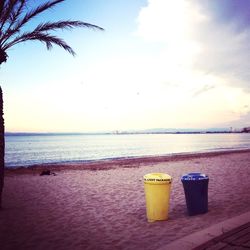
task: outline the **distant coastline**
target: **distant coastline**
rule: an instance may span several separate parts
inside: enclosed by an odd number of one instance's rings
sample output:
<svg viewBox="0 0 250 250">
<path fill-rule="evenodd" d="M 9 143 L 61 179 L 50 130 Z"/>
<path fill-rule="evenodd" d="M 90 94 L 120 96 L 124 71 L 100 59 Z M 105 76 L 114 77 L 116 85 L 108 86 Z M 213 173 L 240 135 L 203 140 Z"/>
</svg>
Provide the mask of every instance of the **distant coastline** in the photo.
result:
<svg viewBox="0 0 250 250">
<path fill-rule="evenodd" d="M 129 134 L 134 135 L 139 134 L 137 135 L 156 134 L 220 134 L 245 133 L 249 133 L 249 131 L 242 131 L 244 130 L 238 131 L 210 131 L 202 131 L 196 130 L 198 131 L 147 131 L 137 131 L 133 132 L 129 131 L 125 131 L 105 132 L 71 132 L 62 132 L 58 133 L 50 132 L 43 132 L 45 133 L 39 132 L 7 132 L 6 131 L 5 136 L 58 136 L 63 135 L 63 136 L 67 135 L 71 136 L 76 135 L 76 136 L 81 135 L 131 135 Z"/>
<path fill-rule="evenodd" d="M 70 135 L 68 136 L 77 135 L 129 135 L 142 134 L 140 135 L 151 134 L 218 134 L 245 133 L 249 133 L 250 131 L 250 127 L 232 128 L 234 127 L 212 127 L 210 128 L 162 128 L 142 129 L 114 130 L 102 131 L 90 132 L 92 131 L 80 132 L 11 132 L 7 131 L 4 135 L 8 136 L 58 136 L 63 135 L 61 136 Z"/>
</svg>

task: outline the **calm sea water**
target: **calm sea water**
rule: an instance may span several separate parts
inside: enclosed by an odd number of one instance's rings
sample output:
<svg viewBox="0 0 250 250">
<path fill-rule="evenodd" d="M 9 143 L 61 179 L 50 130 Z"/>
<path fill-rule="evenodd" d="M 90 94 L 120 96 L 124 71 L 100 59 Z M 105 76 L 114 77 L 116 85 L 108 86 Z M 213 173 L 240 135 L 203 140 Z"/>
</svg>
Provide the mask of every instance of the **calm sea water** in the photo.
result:
<svg viewBox="0 0 250 250">
<path fill-rule="evenodd" d="M 44 163 L 54 163 L 78 161 L 84 161 L 115 158 L 162 155 L 190 152 L 199 152 L 238 149 L 250 149 L 250 134 L 242 134 L 141 134 L 119 135 L 28 135 L 20 136 L 10 135 L 6 136 L 6 167 L 27 166 Z"/>
</svg>

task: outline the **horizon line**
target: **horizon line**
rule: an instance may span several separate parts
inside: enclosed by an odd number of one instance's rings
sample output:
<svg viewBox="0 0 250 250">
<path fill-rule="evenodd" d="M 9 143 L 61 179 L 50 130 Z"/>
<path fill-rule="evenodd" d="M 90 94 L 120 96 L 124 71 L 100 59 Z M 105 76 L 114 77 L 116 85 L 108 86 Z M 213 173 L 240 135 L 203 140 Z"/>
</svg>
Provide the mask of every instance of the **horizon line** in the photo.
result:
<svg viewBox="0 0 250 250">
<path fill-rule="evenodd" d="M 225 133 L 242 133 L 245 131 L 241 130 L 234 131 L 224 130 L 215 130 L 211 131 L 207 130 L 196 130 L 194 131 L 155 131 L 149 132 L 151 131 L 145 132 L 141 131 L 129 132 L 7 132 L 6 131 L 5 136 L 29 136 L 36 135 L 126 135 L 131 134 L 129 135 L 136 134 L 198 134 Z"/>
</svg>

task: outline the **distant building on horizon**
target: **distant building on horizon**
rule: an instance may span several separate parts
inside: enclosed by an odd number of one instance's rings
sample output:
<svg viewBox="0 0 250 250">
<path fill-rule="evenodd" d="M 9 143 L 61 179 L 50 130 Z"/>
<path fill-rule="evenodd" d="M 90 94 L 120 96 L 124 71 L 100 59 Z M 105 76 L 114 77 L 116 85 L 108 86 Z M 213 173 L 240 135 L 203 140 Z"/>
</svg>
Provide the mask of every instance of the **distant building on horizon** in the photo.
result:
<svg viewBox="0 0 250 250">
<path fill-rule="evenodd" d="M 246 127 L 242 129 L 242 132 L 249 133 L 250 133 L 250 127 Z"/>
</svg>

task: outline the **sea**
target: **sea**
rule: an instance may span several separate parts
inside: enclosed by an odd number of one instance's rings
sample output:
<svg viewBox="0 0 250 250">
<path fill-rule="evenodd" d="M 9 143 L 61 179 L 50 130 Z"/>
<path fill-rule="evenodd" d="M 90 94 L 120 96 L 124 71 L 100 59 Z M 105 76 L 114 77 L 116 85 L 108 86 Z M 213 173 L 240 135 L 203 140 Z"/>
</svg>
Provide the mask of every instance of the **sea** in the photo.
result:
<svg viewBox="0 0 250 250">
<path fill-rule="evenodd" d="M 38 164 L 53 163 L 84 162 L 105 159 L 129 158 L 148 156 L 161 156 L 179 154 L 218 151 L 246 149 L 250 149 L 250 133 L 204 133 L 202 134 L 17 134 L 10 134 L 5 136 L 5 163 L 7 168 L 13 168 L 22 166 L 27 167 Z"/>
</svg>

